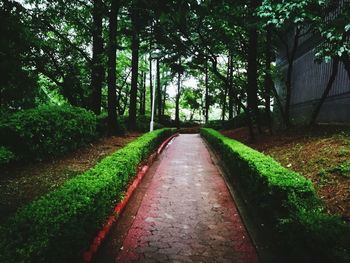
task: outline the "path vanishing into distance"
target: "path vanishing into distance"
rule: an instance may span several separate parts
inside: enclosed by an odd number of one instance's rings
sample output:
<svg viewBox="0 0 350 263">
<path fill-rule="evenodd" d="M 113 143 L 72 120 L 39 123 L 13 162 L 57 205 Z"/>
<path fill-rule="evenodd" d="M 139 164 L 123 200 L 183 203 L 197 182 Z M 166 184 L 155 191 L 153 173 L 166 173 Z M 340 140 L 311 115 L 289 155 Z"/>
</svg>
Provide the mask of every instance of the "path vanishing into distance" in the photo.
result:
<svg viewBox="0 0 350 263">
<path fill-rule="evenodd" d="M 105 243 L 96 256 L 93 262 L 231 262 L 252 263 L 259 262 L 258 256 L 223 178 L 213 161 L 205 144 L 199 134 L 182 134 L 173 140 L 147 174 L 140 187 L 129 202 L 128 206 L 115 225 Z"/>
</svg>

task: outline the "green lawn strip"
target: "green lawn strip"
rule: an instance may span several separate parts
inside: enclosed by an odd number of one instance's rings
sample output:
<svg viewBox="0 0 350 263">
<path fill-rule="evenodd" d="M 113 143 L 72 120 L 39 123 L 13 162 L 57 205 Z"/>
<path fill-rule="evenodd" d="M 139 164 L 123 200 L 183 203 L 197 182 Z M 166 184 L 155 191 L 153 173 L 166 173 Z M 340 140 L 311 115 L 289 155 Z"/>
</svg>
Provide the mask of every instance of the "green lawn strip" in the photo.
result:
<svg viewBox="0 0 350 263">
<path fill-rule="evenodd" d="M 50 193 L 33 202 L 16 213 L 0 230 L 0 262 L 70 262 L 77 258 L 88 246 L 91 239 L 113 210 L 114 204 L 121 199 L 128 184 L 136 174 L 138 165 L 152 153 L 163 140 L 174 133 L 174 129 L 161 129 L 144 135 L 102 160 L 94 167 L 67 182 L 57 190 Z"/>
<path fill-rule="evenodd" d="M 288 249 L 287 253 L 291 260 L 298 260 L 298 262 L 350 262 L 350 226 L 339 218 L 325 213 L 311 182 L 301 175 L 282 166 L 273 159 L 237 141 L 228 138 L 213 129 L 201 129 L 201 134 L 215 150 L 217 150 L 232 173 L 239 181 L 243 188 L 243 193 L 250 203 L 269 224 L 277 226 L 279 236 Z"/>
</svg>

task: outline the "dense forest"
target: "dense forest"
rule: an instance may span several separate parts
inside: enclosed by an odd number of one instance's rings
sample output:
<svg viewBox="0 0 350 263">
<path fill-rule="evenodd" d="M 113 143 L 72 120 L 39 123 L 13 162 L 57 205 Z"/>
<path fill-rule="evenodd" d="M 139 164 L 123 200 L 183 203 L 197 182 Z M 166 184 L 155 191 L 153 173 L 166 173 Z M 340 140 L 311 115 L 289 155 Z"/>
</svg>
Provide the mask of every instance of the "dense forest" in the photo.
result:
<svg viewBox="0 0 350 263">
<path fill-rule="evenodd" d="M 206 122 L 210 118 L 211 106 L 220 107 L 222 120 L 232 119 L 236 115 L 244 111 L 248 116 L 250 126 L 259 125 L 262 118 L 271 121 L 270 112 L 273 101 L 286 126 L 290 126 L 289 106 L 292 89 L 293 61 L 298 50 L 298 44 L 308 33 L 317 34 L 321 39 L 317 47 L 317 60 L 333 63 L 333 73 L 324 92 L 326 98 L 338 68 L 339 63 L 343 63 L 350 77 L 348 3 L 348 1 L 316 1 L 312 0 L 296 1 L 197 1 L 103 1 L 43 1 L 39 0 L 17 1 L 3 0 L 1 4 L 1 67 L 0 100 L 1 112 L 14 112 L 43 105 L 68 105 L 89 109 L 97 115 L 108 114 L 108 126 L 111 133 L 115 132 L 118 117 L 127 115 L 127 123 L 130 129 L 135 129 L 137 116 L 150 114 L 153 92 L 155 88 L 155 112 L 158 122 L 166 122 L 168 114 L 178 123 L 180 119 L 180 108 L 186 108 L 203 115 Z M 276 93 L 273 82 L 277 78 L 281 78 L 281 74 L 273 64 L 276 48 L 283 46 L 289 65 L 287 75 L 283 78 L 286 93 L 282 96 Z M 198 79 L 198 87 L 182 87 L 183 80 L 190 77 Z M 323 97 L 315 108 L 311 122 L 315 122 L 322 103 Z M 169 86 L 176 87 L 176 95 L 171 99 L 167 93 Z M 328 18 L 332 12 L 338 14 L 332 19 Z M 262 109 L 264 116 L 260 116 L 258 109 Z"/>
</svg>

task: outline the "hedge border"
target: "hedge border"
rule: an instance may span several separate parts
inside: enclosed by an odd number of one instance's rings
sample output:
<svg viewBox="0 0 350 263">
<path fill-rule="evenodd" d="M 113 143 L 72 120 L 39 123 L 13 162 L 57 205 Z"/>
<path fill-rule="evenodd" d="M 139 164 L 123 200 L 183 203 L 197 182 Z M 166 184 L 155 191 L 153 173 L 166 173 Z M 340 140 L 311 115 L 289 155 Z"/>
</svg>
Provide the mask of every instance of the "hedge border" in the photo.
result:
<svg viewBox="0 0 350 263">
<path fill-rule="evenodd" d="M 206 140 L 219 154 L 232 174 L 242 187 L 241 191 L 252 207 L 269 224 L 277 227 L 277 235 L 286 250 L 285 255 L 289 262 L 350 262 L 350 225 L 339 218 L 325 213 L 320 201 L 316 194 L 312 183 L 301 175 L 282 166 L 272 158 L 252 149 L 244 144 L 226 137 L 213 129 L 203 128 L 200 133 Z"/>
<path fill-rule="evenodd" d="M 115 203 L 122 199 L 126 188 L 135 175 L 140 163 L 144 160 L 168 137 L 174 133 L 176 129 L 161 129 L 144 135 L 102 160 L 92 168 L 80 175 L 66 182 L 63 186 L 33 202 L 16 213 L 0 230 L 0 262 L 70 262 L 74 260 L 79 260 L 80 256 L 89 245 L 91 239 L 103 225 L 106 219 L 113 209 Z"/>
</svg>

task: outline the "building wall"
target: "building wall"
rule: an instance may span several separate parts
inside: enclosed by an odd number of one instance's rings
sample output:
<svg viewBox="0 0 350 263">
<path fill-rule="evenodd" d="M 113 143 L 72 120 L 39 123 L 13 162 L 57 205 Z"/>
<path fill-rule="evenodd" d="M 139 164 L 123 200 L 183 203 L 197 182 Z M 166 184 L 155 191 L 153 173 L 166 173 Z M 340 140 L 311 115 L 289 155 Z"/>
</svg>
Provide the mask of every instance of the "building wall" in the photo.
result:
<svg viewBox="0 0 350 263">
<path fill-rule="evenodd" d="M 322 96 L 325 89 L 332 70 L 332 63 L 315 63 L 315 52 L 314 47 L 318 40 L 312 36 L 308 36 L 302 40 L 294 65 L 292 80 L 291 107 L 291 117 L 293 122 L 298 124 L 303 123 L 308 123 L 312 114 L 313 110 Z M 350 81 L 342 63 L 340 63 L 339 72 L 327 99 L 321 109 L 317 122 L 325 123 L 336 122 L 350 122 Z M 282 74 L 282 79 L 285 78 L 287 67 L 287 62 L 285 58 L 285 54 L 281 48 L 277 58 L 277 63 Z M 285 90 L 283 80 L 276 83 L 277 90 L 283 100 L 285 97 Z"/>
</svg>

